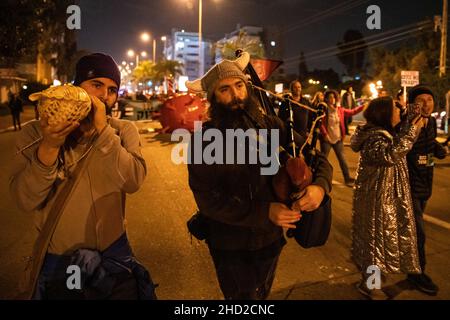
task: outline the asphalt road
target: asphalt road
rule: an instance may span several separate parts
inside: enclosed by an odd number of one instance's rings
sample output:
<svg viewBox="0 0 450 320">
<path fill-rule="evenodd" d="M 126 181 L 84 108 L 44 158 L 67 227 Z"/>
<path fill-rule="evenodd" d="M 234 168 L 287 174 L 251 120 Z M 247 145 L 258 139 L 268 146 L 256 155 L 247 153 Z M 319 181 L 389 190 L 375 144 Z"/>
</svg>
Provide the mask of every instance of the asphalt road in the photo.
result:
<svg viewBox="0 0 450 320">
<path fill-rule="evenodd" d="M 142 129 L 143 152 L 148 168 L 148 175 L 141 189 L 127 198 L 127 222 L 130 241 L 139 260 L 148 267 L 155 282 L 159 284 L 157 292 L 160 299 L 222 299 L 212 262 L 205 244 L 189 237 L 186 227 L 186 221 L 197 208 L 187 182 L 186 165 L 175 165 L 170 160 L 173 144 L 168 136 L 150 132 L 145 129 L 157 127 L 157 123 L 139 122 L 138 126 Z M 281 256 L 270 299 L 363 299 L 354 287 L 360 276 L 350 259 L 351 200 L 353 190 L 342 184 L 343 179 L 335 155 L 331 151 L 330 160 L 335 168 L 332 196 L 333 202 L 333 223 L 329 241 L 321 248 L 303 249 L 290 239 Z M 402 275 L 389 276 L 384 290 L 393 299 L 450 299 L 450 208 L 447 198 L 450 194 L 450 157 L 437 163 L 435 173 L 434 192 L 427 208 L 427 271 L 441 289 L 437 297 L 430 297 L 409 288 Z M 13 294 L 22 265 L 22 258 L 29 253 L 35 235 L 32 224 L 32 216 L 16 209 L 9 196 L 7 174 L 11 161 L 11 154 L 15 133 L 11 131 L 0 133 L 0 299 L 8 298 Z M 351 172 L 356 170 L 358 155 L 346 147 L 345 152 Z"/>
</svg>

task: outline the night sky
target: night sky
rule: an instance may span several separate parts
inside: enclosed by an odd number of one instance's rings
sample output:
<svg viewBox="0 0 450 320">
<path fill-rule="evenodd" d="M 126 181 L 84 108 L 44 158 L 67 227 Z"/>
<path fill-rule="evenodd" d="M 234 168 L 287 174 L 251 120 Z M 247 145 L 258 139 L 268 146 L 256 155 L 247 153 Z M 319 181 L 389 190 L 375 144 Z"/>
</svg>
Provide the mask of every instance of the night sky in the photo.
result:
<svg viewBox="0 0 450 320">
<path fill-rule="evenodd" d="M 203 37 L 216 41 L 235 29 L 237 24 L 260 26 L 276 25 L 286 27 L 287 31 L 283 32 L 285 44 L 283 59 L 298 56 L 302 50 L 307 54 L 314 51 L 335 46 L 347 29 L 357 29 L 366 36 L 370 36 L 441 14 L 442 8 L 442 0 L 387 0 L 381 1 L 353 0 L 203 0 Z M 163 46 L 159 40 L 162 35 L 170 35 L 172 28 L 198 32 L 198 0 L 131 0 L 127 1 L 111 0 L 81 0 L 81 28 L 78 39 L 79 48 L 91 51 L 100 51 L 110 53 L 118 61 L 125 60 L 127 48 L 151 51 L 150 47 L 146 48 L 139 38 L 141 31 L 147 31 L 158 38 L 158 52 Z M 381 30 L 368 30 L 366 26 L 367 15 L 366 8 L 373 3 L 381 7 Z M 343 72 L 343 67 L 335 56 L 307 61 L 308 69 L 333 67 L 339 73 Z M 298 62 L 285 64 L 286 71 L 296 73 Z M 316 21 L 311 21 L 311 17 L 317 17 Z"/>
</svg>

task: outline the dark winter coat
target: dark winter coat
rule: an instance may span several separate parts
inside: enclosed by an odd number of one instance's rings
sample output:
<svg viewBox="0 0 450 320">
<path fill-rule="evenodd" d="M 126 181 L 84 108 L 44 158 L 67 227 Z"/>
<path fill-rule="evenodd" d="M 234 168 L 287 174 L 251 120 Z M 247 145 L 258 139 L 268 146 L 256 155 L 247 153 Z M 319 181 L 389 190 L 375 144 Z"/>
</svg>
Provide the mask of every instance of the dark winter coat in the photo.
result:
<svg viewBox="0 0 450 320">
<path fill-rule="evenodd" d="M 445 158 L 446 152 L 444 148 L 436 139 L 437 134 L 436 121 L 435 117 L 430 117 L 427 127 L 423 127 L 417 140 L 414 144 L 412 150 L 407 155 L 408 168 L 409 172 L 412 197 L 417 199 L 426 200 L 430 198 L 432 193 L 433 175 L 434 163 L 433 158 L 436 157 L 439 159 Z"/>
<path fill-rule="evenodd" d="M 201 213 L 207 217 L 209 222 L 208 237 L 207 242 L 212 249 L 227 250 L 250 251 L 267 248 L 275 243 L 284 241 L 282 228 L 273 224 L 269 218 L 269 204 L 276 201 L 271 182 L 272 176 L 260 174 L 260 164 L 188 164 L 189 178 L 189 184 L 192 190 L 198 207 Z M 317 170 L 312 184 L 321 186 L 327 194 L 331 191 L 332 167 L 326 158 L 320 154 L 317 163 Z M 276 117 L 266 117 L 267 128 L 280 128 L 280 145 L 287 145 L 287 131 L 281 120 Z M 300 143 L 305 140 L 296 134 L 296 140 Z M 191 151 L 194 146 L 191 139 Z M 204 129 L 211 125 L 206 123 Z M 206 147 L 204 142 L 202 150 Z"/>
<path fill-rule="evenodd" d="M 308 121 L 311 116 L 310 112 L 306 109 L 292 103 L 293 116 L 294 126 L 294 130 L 299 134 L 303 135 L 308 131 L 310 122 Z M 283 120 L 284 122 L 288 121 L 289 117 L 289 109 L 286 105 L 282 105 L 278 114 L 279 118 Z M 304 97 L 301 97 L 299 103 L 311 107 L 310 101 Z"/>
</svg>

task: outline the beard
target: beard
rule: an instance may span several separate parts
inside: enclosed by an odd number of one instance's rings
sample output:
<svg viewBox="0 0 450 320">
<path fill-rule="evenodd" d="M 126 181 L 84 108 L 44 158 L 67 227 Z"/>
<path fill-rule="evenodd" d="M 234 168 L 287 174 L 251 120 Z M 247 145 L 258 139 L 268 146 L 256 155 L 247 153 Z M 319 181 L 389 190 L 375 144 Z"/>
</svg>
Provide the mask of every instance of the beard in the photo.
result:
<svg viewBox="0 0 450 320">
<path fill-rule="evenodd" d="M 259 103 L 255 98 L 249 95 L 247 98 L 243 99 L 236 98 L 229 103 L 225 104 L 217 102 L 215 97 L 213 97 L 209 110 L 209 117 L 214 127 L 221 129 L 234 129 L 265 128 L 264 121 L 264 115 L 261 110 Z"/>
</svg>

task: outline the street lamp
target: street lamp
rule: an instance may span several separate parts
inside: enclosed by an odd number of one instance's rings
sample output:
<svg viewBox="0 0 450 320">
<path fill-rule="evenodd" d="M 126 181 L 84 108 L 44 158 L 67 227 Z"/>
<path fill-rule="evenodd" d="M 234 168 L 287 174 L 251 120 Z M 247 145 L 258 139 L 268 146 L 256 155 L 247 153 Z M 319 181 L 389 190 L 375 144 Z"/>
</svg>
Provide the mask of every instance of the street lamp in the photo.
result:
<svg viewBox="0 0 450 320">
<path fill-rule="evenodd" d="M 145 51 L 143 51 L 139 54 L 136 53 L 133 49 L 129 49 L 127 52 L 128 57 L 132 58 L 135 57 L 136 61 L 136 68 L 139 64 L 139 56 L 146 58 L 147 56 L 147 52 Z M 124 65 L 126 64 L 125 61 L 122 61 L 123 66 Z M 132 62 L 129 64 L 132 66 L 135 64 Z"/>
<path fill-rule="evenodd" d="M 202 0 L 199 0 L 199 39 L 199 68 L 200 78 L 202 74 L 203 73 L 200 67 L 201 67 L 202 63 L 201 64 L 202 60 Z"/>
<path fill-rule="evenodd" d="M 146 43 L 149 42 L 149 41 L 151 37 L 149 33 L 145 32 L 142 32 L 140 38 L 141 36 L 141 40 Z M 156 61 L 156 40 L 153 36 L 153 63 L 157 62 Z"/>
<path fill-rule="evenodd" d="M 147 32 L 143 32 L 141 35 L 141 40 L 144 42 L 148 42 L 150 40 L 150 36 Z"/>
<path fill-rule="evenodd" d="M 164 44 L 164 48 L 163 52 L 164 60 L 166 57 L 166 44 L 167 38 L 166 36 L 162 36 L 161 39 L 161 40 Z"/>
<path fill-rule="evenodd" d="M 139 55 L 135 54 L 134 50 L 130 49 L 127 52 L 128 57 L 132 58 L 135 57 L 136 59 L 136 67 L 139 63 Z"/>
<path fill-rule="evenodd" d="M 201 64 L 202 60 L 203 53 L 202 46 L 202 4 L 202 0 L 199 0 L 199 14 L 198 21 L 199 27 L 198 34 L 198 38 L 199 46 L 198 44 L 199 50 L 199 76 L 201 77 L 203 72 L 200 69 Z M 217 2 L 220 0 L 215 0 L 213 1 Z M 181 31 L 184 32 L 184 30 Z"/>
<path fill-rule="evenodd" d="M 201 66 L 202 58 L 202 0 L 198 0 L 199 2 L 199 8 L 198 23 L 199 27 L 198 32 L 198 41 L 199 55 L 198 53 L 199 59 L 199 74 L 200 78 L 202 74 L 203 73 L 200 67 Z M 190 1 L 187 3 L 191 4 Z M 189 8 L 192 9 L 192 7 Z M 181 31 L 184 32 L 184 30 Z"/>
<path fill-rule="evenodd" d="M 153 39 L 153 63 L 157 62 L 156 61 L 156 39 Z"/>
</svg>

